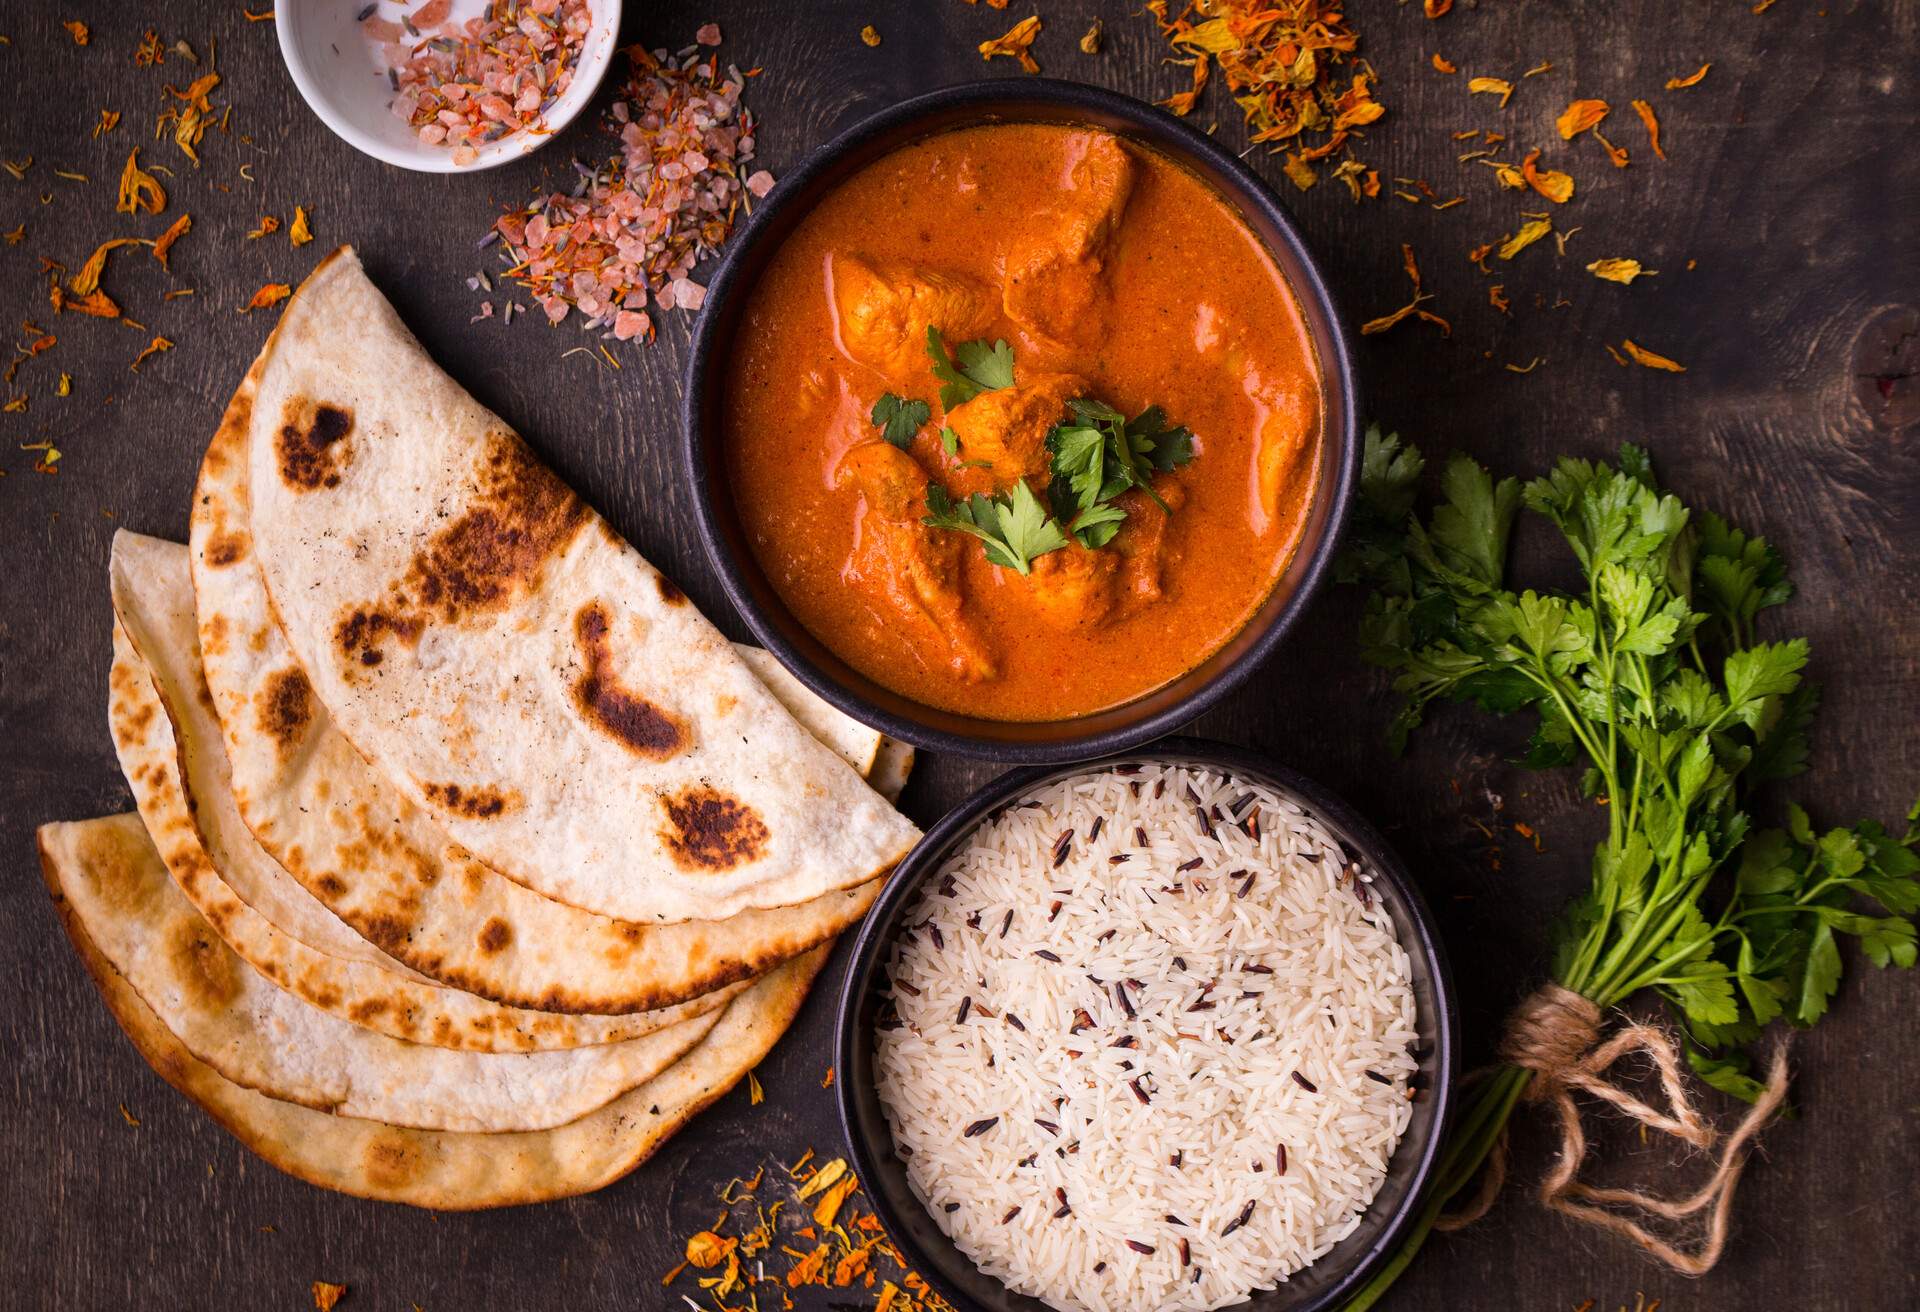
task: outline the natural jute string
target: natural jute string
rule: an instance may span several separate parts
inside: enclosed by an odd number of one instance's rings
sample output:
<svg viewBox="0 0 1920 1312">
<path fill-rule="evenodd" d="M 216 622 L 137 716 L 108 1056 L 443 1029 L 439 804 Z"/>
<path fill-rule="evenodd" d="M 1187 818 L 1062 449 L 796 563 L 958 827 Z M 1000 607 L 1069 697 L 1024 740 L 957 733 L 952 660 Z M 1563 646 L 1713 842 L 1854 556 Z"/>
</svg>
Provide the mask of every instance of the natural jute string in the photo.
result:
<svg viewBox="0 0 1920 1312">
<path fill-rule="evenodd" d="M 1763 1094 L 1720 1146 L 1711 1177 L 1696 1193 L 1673 1199 L 1635 1190 L 1597 1188 L 1575 1180 L 1586 1151 L 1586 1138 L 1573 1094 L 1580 1091 L 1609 1103 L 1640 1123 L 1706 1151 L 1719 1137 L 1690 1099 L 1674 1041 L 1665 1028 L 1639 1023 L 1626 1023 L 1601 1043 L 1602 1013 L 1589 999 L 1550 982 L 1525 999 L 1511 1018 L 1498 1052 L 1503 1061 L 1533 1073 L 1525 1095 L 1528 1101 L 1549 1103 L 1557 1114 L 1562 1138 L 1557 1161 L 1540 1185 L 1540 1200 L 1549 1208 L 1627 1238 L 1673 1269 L 1688 1275 L 1702 1275 L 1717 1263 L 1726 1242 L 1730 1209 L 1749 1143 L 1783 1103 L 1788 1083 L 1787 1043 L 1783 1040 L 1772 1057 Z M 1488 1212 L 1504 1183 L 1508 1165 L 1505 1130 L 1488 1154 L 1477 1195 L 1460 1211 L 1441 1217 L 1438 1229 L 1457 1230 Z M 1623 1056 L 1637 1050 L 1653 1061 L 1670 1110 L 1663 1113 L 1606 1079 L 1606 1071 Z M 1656 1235 L 1630 1213 L 1676 1221 L 1702 1216 L 1698 1246 L 1689 1252 Z"/>
</svg>

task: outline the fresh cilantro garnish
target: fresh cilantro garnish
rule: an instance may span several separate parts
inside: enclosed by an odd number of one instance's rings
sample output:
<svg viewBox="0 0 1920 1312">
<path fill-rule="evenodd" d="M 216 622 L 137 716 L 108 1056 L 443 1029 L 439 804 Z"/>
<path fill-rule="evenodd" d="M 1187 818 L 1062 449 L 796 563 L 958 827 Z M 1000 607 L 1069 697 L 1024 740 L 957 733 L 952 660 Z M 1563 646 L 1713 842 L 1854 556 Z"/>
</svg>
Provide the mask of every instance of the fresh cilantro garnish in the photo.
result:
<svg viewBox="0 0 1920 1312">
<path fill-rule="evenodd" d="M 942 447 L 949 456 L 959 456 L 961 445 L 958 436 L 952 428 L 942 425 L 939 436 Z"/>
<path fill-rule="evenodd" d="M 1177 468 L 1193 459 L 1192 436 L 1185 428 L 1170 425 L 1160 407 L 1151 407 L 1129 422 L 1121 412 L 1097 400 L 1081 398 L 1069 403 L 1074 420 L 1054 427 L 1046 441 L 1053 456 L 1049 495 L 1057 515 L 1071 521 L 1084 544 L 1092 548 L 1110 541 L 1125 513 L 1104 504 L 1131 488 L 1138 487 L 1167 513 L 1172 513 L 1150 484 L 1153 474 Z M 1097 507 L 1113 513 L 1092 516 Z"/>
<path fill-rule="evenodd" d="M 1524 487 L 1456 454 L 1441 473 L 1441 503 L 1424 519 L 1412 512 L 1423 464 L 1418 452 L 1372 430 L 1366 436 L 1355 538 L 1341 572 L 1372 587 L 1362 629 L 1362 657 L 1391 671 L 1403 702 L 1389 733 L 1397 750 L 1435 701 L 1468 701 L 1496 714 L 1532 710 L 1536 728 L 1522 764 L 1538 769 L 1582 764 L 1585 793 L 1605 802 L 1608 834 L 1595 853 L 1591 887 L 1567 910 L 1551 977 L 1606 1013 L 1644 990 L 1662 996 L 1687 1038 L 1689 1064 L 1711 1086 L 1752 1101 L 1764 1091 L 1743 1050 L 1776 1018 L 1807 1027 L 1823 1017 L 1842 977 L 1841 938 L 1852 938 L 1874 965 L 1914 966 L 1920 887 L 1920 802 L 1897 837 L 1871 821 L 1818 832 L 1800 808 L 1788 806 L 1785 829 L 1752 829 L 1752 788 L 1804 771 L 1817 695 L 1802 678 L 1809 651 L 1805 640 L 1758 641 L 1755 616 L 1792 595 L 1783 561 L 1770 545 L 1661 491 L 1644 450 L 1626 445 L 1614 465 L 1568 458 Z M 1370 1308 L 1423 1240 L 1436 1214 L 1474 1180 L 1533 1075 L 1506 1065 L 1476 1087 L 1437 1172 L 1444 1185 L 1395 1259 L 1346 1306 Z M 1558 528 L 1584 577 L 1571 591 L 1515 589 L 1507 560 L 1510 531 L 1522 505 Z"/>
<path fill-rule="evenodd" d="M 906 399 L 887 391 L 876 401 L 870 413 L 871 422 L 882 429 L 881 435 L 884 440 L 904 450 L 910 450 L 914 436 L 931 418 L 931 410 L 927 403 L 916 399 Z"/>
<path fill-rule="evenodd" d="M 1012 349 L 1004 340 L 992 342 L 973 340 L 960 343 L 954 348 L 951 361 L 943 336 L 936 327 L 929 325 L 927 332 L 927 352 L 933 362 L 931 371 L 942 384 L 939 395 L 943 408 L 949 411 L 985 391 L 1011 387 L 1014 381 Z"/>
<path fill-rule="evenodd" d="M 940 483 L 929 482 L 925 499 L 929 513 L 922 522 L 932 527 L 950 529 L 974 535 L 983 542 L 988 560 L 1027 575 L 1035 558 L 1068 545 L 1058 523 L 1050 517 L 1023 479 L 1009 492 L 993 496 L 977 493 L 956 502 Z"/>
</svg>

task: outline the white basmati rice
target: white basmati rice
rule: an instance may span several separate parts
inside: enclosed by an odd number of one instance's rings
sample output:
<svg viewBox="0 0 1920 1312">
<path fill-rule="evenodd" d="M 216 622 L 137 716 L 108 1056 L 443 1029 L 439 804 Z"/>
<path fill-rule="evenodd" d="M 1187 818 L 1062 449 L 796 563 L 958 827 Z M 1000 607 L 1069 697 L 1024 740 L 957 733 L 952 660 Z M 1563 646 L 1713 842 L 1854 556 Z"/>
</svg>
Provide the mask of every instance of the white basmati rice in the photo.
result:
<svg viewBox="0 0 1920 1312">
<path fill-rule="evenodd" d="M 1186 767 L 1141 766 L 1137 773 L 1093 772 L 1046 787 L 985 824 L 923 889 L 890 956 L 891 1008 L 875 1038 L 879 1092 L 913 1188 L 957 1246 L 990 1275 L 1065 1312 L 1209 1309 L 1240 1302 L 1318 1258 L 1357 1226 L 1407 1125 L 1416 1030 L 1408 961 L 1388 916 L 1334 839 L 1292 800 L 1256 784 Z"/>
</svg>

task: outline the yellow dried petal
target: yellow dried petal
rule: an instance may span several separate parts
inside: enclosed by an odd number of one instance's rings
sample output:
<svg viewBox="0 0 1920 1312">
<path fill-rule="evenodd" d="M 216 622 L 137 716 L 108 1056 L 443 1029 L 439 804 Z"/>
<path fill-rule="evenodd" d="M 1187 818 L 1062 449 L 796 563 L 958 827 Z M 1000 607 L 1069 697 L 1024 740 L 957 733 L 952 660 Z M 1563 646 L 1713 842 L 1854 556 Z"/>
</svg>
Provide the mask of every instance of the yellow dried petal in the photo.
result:
<svg viewBox="0 0 1920 1312">
<path fill-rule="evenodd" d="M 1513 85 L 1505 80 L 1489 77 L 1473 77 L 1467 84 L 1470 94 L 1494 94 L 1500 96 L 1500 104 L 1503 109 L 1513 93 Z"/>
<path fill-rule="evenodd" d="M 140 169 L 138 162 L 138 148 L 130 153 L 120 180 L 116 212 L 133 213 L 144 211 L 151 214 L 159 214 L 167 203 L 166 193 L 154 176 Z"/>
<path fill-rule="evenodd" d="M 1513 235 L 1504 239 L 1498 247 L 1499 258 L 1503 260 L 1511 260 L 1519 251 L 1536 242 L 1548 234 L 1552 228 L 1551 219 L 1535 219 L 1526 223 Z"/>
<path fill-rule="evenodd" d="M 716 1266 L 731 1254 L 738 1242 L 732 1237 L 722 1237 L 712 1232 L 703 1230 L 693 1235 L 688 1239 L 685 1250 L 686 1260 L 692 1265 L 704 1269 Z"/>
<path fill-rule="evenodd" d="M 1591 129 L 1604 119 L 1610 111 L 1610 106 L 1604 101 L 1596 99 L 1579 99 L 1570 103 L 1557 119 L 1556 125 L 1561 137 L 1566 140 L 1570 140 L 1581 132 Z"/>
<path fill-rule="evenodd" d="M 1654 276 L 1658 271 L 1644 270 L 1638 260 L 1625 258 L 1607 258 L 1594 261 L 1586 266 L 1587 271 L 1598 278 L 1623 284 L 1629 284 L 1638 276 Z"/>
<path fill-rule="evenodd" d="M 1629 339 L 1622 341 L 1622 348 L 1632 360 L 1647 368 L 1677 373 L 1686 373 L 1686 368 L 1674 360 L 1639 346 Z"/>
<path fill-rule="evenodd" d="M 881 44 L 882 38 L 877 28 L 869 24 L 861 29 L 860 38 L 864 44 L 870 47 L 877 47 Z"/>
<path fill-rule="evenodd" d="M 1711 62 L 1704 64 L 1694 73 L 1682 78 L 1669 79 L 1665 85 L 1667 90 L 1683 89 L 1697 85 L 1704 79 L 1711 67 Z"/>
</svg>

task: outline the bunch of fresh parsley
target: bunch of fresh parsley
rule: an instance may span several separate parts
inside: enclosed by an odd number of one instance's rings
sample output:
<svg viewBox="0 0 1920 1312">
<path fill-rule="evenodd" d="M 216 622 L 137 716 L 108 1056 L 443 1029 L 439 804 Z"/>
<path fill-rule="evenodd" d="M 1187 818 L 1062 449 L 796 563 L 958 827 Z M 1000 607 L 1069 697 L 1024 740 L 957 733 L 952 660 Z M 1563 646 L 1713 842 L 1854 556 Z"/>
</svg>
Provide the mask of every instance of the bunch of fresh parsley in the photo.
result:
<svg viewBox="0 0 1920 1312">
<path fill-rule="evenodd" d="M 1915 913 L 1920 910 L 1920 802 L 1897 838 L 1872 821 L 1817 833 L 1805 813 L 1790 805 L 1786 829 L 1753 830 L 1747 809 L 1754 788 L 1804 771 L 1817 694 L 1801 675 L 1809 654 L 1805 640 L 1759 641 L 1755 618 L 1792 595 L 1783 562 L 1771 546 L 1711 513 L 1695 514 L 1656 484 L 1645 451 L 1625 445 L 1615 465 L 1563 458 L 1550 475 L 1521 485 L 1456 454 L 1441 473 L 1441 501 L 1424 520 L 1413 513 L 1423 462 L 1418 452 L 1372 430 L 1365 441 L 1360 521 L 1342 570 L 1372 588 L 1361 633 L 1364 659 L 1390 670 L 1403 703 L 1389 731 L 1397 749 L 1434 701 L 1468 701 L 1495 713 L 1532 712 L 1537 721 L 1524 764 L 1538 769 L 1584 763 L 1584 790 L 1607 808 L 1608 836 L 1594 854 L 1592 887 L 1571 906 L 1559 930 L 1552 978 L 1606 1010 L 1649 988 L 1664 998 L 1684 1034 L 1692 1068 L 1715 1087 L 1751 1101 L 1760 1092 L 1742 1051 L 1774 1019 L 1810 1026 L 1825 1013 L 1843 970 L 1838 940 L 1851 936 L 1876 966 L 1915 964 Z M 1348 1305 L 1349 1312 L 1370 1307 L 1408 1264 L 1447 1203 L 1474 1179 L 1531 1077 L 1508 1066 L 1477 1086 L 1443 1155 L 1434 1190 L 1409 1238 Z M 1515 590 L 1508 579 L 1508 537 L 1522 505 L 1557 527 L 1580 566 L 1584 587 L 1574 592 Z"/>
<path fill-rule="evenodd" d="M 990 562 L 1027 574 L 1035 557 L 1068 546 L 1069 534 L 1090 550 L 1108 544 L 1126 518 L 1126 512 L 1111 502 L 1122 493 L 1137 486 L 1166 513 L 1172 512 L 1151 486 L 1152 474 L 1177 468 L 1193 459 L 1192 434 L 1170 423 L 1158 406 L 1131 420 L 1097 399 L 1079 398 L 1070 402 L 1073 421 L 1053 427 L 1046 442 L 1053 459 L 1045 506 L 1022 478 L 1011 490 L 990 496 L 977 493 L 956 503 L 940 483 L 928 482 L 926 525 L 968 533 L 981 539 Z M 985 392 L 1014 386 L 1014 356 L 1006 341 L 971 340 L 949 349 L 939 329 L 929 325 L 926 344 L 943 409 L 950 411 Z M 886 392 L 874 404 L 869 417 L 884 440 L 906 451 L 932 416 L 928 403 Z M 950 455 L 960 455 L 960 441 L 951 428 L 942 427 L 940 441 Z"/>
</svg>

